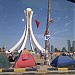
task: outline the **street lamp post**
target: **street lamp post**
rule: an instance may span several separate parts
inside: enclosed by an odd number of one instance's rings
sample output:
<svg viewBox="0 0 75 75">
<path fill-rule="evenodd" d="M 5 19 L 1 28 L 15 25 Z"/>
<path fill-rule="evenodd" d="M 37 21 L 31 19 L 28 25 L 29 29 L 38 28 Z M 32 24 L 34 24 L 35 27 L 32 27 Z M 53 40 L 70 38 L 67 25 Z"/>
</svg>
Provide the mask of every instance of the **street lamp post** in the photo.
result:
<svg viewBox="0 0 75 75">
<path fill-rule="evenodd" d="M 49 30 L 50 18 L 50 0 L 48 0 L 48 6 L 47 19 L 47 23 L 45 32 L 45 36 L 46 38 L 48 34 L 49 35 Z M 45 40 L 45 54 L 44 61 L 45 59 L 44 64 L 48 64 L 46 62 L 47 59 L 46 54 L 47 56 L 47 52 L 49 52 L 49 47 L 50 45 L 49 40 L 49 36 L 48 38 L 48 39 Z"/>
</svg>

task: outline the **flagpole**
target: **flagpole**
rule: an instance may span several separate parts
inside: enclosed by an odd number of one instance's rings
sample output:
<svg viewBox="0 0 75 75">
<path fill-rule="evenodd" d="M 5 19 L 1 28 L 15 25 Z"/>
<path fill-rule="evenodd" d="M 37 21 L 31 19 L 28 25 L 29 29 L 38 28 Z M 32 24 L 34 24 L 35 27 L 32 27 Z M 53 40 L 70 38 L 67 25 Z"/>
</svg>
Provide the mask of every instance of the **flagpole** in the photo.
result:
<svg viewBox="0 0 75 75">
<path fill-rule="evenodd" d="M 50 18 L 50 0 L 48 0 L 48 5 L 47 18 L 47 23 L 45 33 L 45 38 L 48 34 L 49 36 L 49 30 Z M 44 64 L 47 64 L 46 59 L 47 61 L 47 57 L 46 57 L 49 51 L 49 47 L 50 45 L 49 40 L 45 40 L 45 53 L 44 60 Z"/>
</svg>

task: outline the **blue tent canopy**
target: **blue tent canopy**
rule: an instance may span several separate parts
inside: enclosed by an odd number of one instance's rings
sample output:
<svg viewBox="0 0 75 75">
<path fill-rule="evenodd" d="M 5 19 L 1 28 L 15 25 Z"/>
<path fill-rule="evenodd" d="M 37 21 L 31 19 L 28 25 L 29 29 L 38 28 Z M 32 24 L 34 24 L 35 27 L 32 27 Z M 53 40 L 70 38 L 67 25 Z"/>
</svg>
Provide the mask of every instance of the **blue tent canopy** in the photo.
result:
<svg viewBox="0 0 75 75">
<path fill-rule="evenodd" d="M 58 56 L 51 62 L 51 66 L 56 67 L 62 67 L 71 65 L 75 65 L 75 60 L 72 58 L 68 56 L 58 55 L 60 56 Z"/>
</svg>

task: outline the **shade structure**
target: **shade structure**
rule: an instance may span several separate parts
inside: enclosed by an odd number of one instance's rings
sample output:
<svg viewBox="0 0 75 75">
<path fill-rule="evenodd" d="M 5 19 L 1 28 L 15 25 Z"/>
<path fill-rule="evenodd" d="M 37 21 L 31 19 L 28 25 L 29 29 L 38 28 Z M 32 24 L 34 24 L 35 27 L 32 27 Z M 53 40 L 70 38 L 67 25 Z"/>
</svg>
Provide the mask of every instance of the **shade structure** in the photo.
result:
<svg viewBox="0 0 75 75">
<path fill-rule="evenodd" d="M 66 56 L 62 55 L 57 56 L 51 63 L 50 62 L 51 66 L 56 67 L 64 67 L 68 66 L 75 65 L 75 60 L 74 59 L 70 57 L 65 55 Z"/>
</svg>

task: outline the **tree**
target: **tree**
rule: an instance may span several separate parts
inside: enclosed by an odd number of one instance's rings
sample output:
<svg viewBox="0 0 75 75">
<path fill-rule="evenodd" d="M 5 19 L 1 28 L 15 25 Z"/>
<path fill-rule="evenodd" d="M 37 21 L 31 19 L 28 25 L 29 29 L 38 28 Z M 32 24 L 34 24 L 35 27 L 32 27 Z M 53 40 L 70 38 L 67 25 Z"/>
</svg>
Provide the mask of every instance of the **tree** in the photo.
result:
<svg viewBox="0 0 75 75">
<path fill-rule="evenodd" d="M 73 47 L 72 48 L 71 46 L 70 51 L 73 52 Z"/>
<path fill-rule="evenodd" d="M 62 52 L 67 52 L 66 48 L 64 46 L 62 49 Z"/>
<path fill-rule="evenodd" d="M 0 47 L 0 52 L 2 52 L 2 49 Z"/>
<path fill-rule="evenodd" d="M 58 52 L 58 49 L 57 48 L 53 49 L 56 51 L 54 52 Z"/>
</svg>

